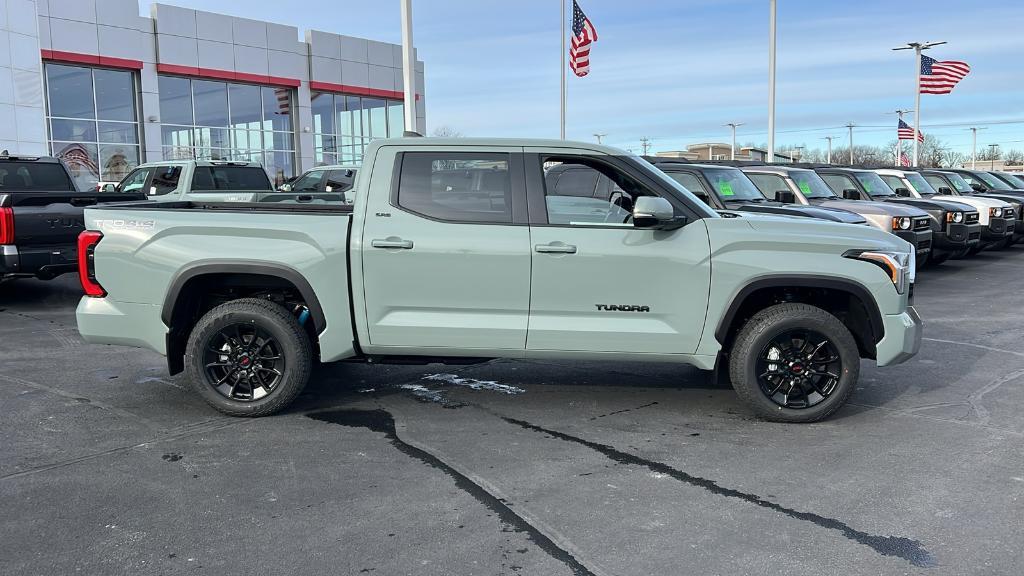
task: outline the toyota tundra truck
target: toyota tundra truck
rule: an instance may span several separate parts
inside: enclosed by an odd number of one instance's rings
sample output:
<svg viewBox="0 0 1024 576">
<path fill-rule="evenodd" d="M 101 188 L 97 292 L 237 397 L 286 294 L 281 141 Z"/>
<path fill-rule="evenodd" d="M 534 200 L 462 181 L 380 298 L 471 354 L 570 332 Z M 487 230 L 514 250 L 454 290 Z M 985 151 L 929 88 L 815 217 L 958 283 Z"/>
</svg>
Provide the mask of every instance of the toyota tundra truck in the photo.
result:
<svg viewBox="0 0 1024 576">
<path fill-rule="evenodd" d="M 603 145 L 537 140 L 404 138 L 373 141 L 356 176 L 354 204 L 147 202 L 86 210 L 87 230 L 80 236 L 81 280 L 86 293 L 77 309 L 78 330 L 88 342 L 145 347 L 166 356 L 171 375 L 185 371 L 192 390 L 216 409 L 233 416 L 261 416 L 284 409 L 306 385 L 313 362 L 464 362 L 492 358 L 686 363 L 725 376 L 754 413 L 771 421 L 802 422 L 821 420 L 841 408 L 855 388 L 862 357 L 882 366 L 904 362 L 919 350 L 923 323 L 912 306 L 915 254 L 911 244 L 870 227 L 784 217 L 723 218 L 674 180 L 640 158 Z M 586 167 L 616 184 L 616 197 L 560 196 L 547 185 L 546 172 L 568 165 Z"/>
</svg>

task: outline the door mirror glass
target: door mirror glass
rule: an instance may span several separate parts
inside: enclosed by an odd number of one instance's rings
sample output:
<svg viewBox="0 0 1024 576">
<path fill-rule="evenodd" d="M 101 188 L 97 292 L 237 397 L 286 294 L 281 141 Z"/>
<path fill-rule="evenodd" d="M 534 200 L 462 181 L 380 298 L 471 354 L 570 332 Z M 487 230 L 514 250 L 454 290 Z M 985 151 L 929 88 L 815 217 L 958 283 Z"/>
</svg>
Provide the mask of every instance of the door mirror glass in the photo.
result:
<svg viewBox="0 0 1024 576">
<path fill-rule="evenodd" d="M 673 220 L 674 212 L 672 205 L 665 198 L 650 196 L 643 196 L 636 199 L 633 211 L 633 221 L 634 227 L 641 228 L 648 228 L 655 227 L 661 224 L 667 223 Z"/>
<path fill-rule="evenodd" d="M 788 190 L 779 190 L 775 192 L 775 200 L 778 202 L 788 204 L 792 204 L 796 203 L 795 195 L 792 191 Z"/>
<path fill-rule="evenodd" d="M 842 194 L 844 199 L 853 200 L 859 200 L 859 195 L 858 190 L 849 188 L 844 189 Z"/>
</svg>

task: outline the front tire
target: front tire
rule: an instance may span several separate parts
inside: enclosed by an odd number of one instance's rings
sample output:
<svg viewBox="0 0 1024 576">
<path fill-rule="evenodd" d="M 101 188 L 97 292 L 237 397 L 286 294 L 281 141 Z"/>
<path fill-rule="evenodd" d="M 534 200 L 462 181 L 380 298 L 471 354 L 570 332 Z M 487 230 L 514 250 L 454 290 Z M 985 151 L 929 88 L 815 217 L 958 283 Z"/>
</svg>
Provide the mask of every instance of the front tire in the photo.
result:
<svg viewBox="0 0 1024 576">
<path fill-rule="evenodd" d="M 798 303 L 785 303 L 772 306 L 754 315 L 741 329 L 735 340 L 731 351 L 729 369 L 733 386 L 739 396 L 760 418 L 780 422 L 799 423 L 819 421 L 829 416 L 843 406 L 851 394 L 859 376 L 860 352 L 851 333 L 835 316 L 817 307 Z"/>
<path fill-rule="evenodd" d="M 201 318 L 190 334 L 185 351 L 185 364 L 191 387 L 201 398 L 218 411 L 233 416 L 257 417 L 275 413 L 289 405 L 307 385 L 312 367 L 312 349 L 308 336 L 295 317 L 282 306 L 263 299 L 249 298 L 227 302 L 212 309 Z"/>
</svg>

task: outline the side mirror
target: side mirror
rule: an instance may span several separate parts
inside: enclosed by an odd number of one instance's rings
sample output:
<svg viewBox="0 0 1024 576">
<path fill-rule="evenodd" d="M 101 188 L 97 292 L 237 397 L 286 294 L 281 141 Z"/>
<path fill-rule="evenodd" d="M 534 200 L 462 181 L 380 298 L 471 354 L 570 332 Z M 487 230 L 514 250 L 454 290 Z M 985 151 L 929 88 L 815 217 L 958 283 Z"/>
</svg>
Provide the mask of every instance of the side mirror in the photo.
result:
<svg viewBox="0 0 1024 576">
<path fill-rule="evenodd" d="M 844 199 L 853 200 L 859 200 L 860 196 L 859 192 L 855 189 L 848 188 L 843 190 L 842 195 Z"/>
<path fill-rule="evenodd" d="M 284 183 L 286 184 L 282 184 L 278 187 L 278 191 L 285 192 L 291 192 L 292 190 L 292 184 L 288 183 Z"/>
<path fill-rule="evenodd" d="M 951 188 L 944 186 L 938 188 L 937 192 L 942 195 L 952 195 L 952 191 Z"/>
<path fill-rule="evenodd" d="M 349 205 L 354 204 L 355 200 L 355 189 L 351 189 L 343 192 L 343 199 L 344 203 Z"/>
<path fill-rule="evenodd" d="M 911 196 L 910 195 L 909 189 L 904 187 L 897 187 L 894 191 L 898 196 L 907 197 Z"/>
<path fill-rule="evenodd" d="M 795 195 L 792 191 L 788 190 L 780 190 L 775 192 L 775 201 L 786 204 L 792 204 L 796 203 Z"/>
<path fill-rule="evenodd" d="M 103 185 L 100 191 L 104 193 L 112 193 L 117 191 L 117 185 L 110 183 L 108 183 Z"/>
<path fill-rule="evenodd" d="M 637 228 L 654 228 L 672 221 L 674 214 L 673 208 L 669 201 L 660 197 L 646 196 L 642 196 L 636 199 L 632 213 L 633 217 L 633 225 Z"/>
<path fill-rule="evenodd" d="M 972 183 L 974 184 L 971 184 L 971 188 L 976 192 L 983 192 L 985 191 L 985 187 L 980 184 L 976 183 Z"/>
</svg>

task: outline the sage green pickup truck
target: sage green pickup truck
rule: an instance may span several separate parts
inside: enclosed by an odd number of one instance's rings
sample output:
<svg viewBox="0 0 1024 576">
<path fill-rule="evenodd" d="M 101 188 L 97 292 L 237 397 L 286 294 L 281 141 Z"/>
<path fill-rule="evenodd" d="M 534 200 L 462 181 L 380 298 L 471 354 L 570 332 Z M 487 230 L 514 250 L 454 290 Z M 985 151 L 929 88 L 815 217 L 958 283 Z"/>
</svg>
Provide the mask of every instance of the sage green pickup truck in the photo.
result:
<svg viewBox="0 0 1024 576">
<path fill-rule="evenodd" d="M 762 418 L 795 423 L 823 419 L 841 407 L 855 388 L 861 357 L 883 366 L 906 361 L 920 348 L 921 322 L 912 305 L 915 253 L 908 242 L 866 226 L 753 214 L 720 216 L 686 189 L 642 159 L 613 148 L 565 141 L 407 138 L 376 141 L 369 146 L 356 179 L 354 204 L 143 202 L 86 209 L 86 230 L 80 238 L 80 277 L 86 293 L 77 310 L 78 329 L 86 341 L 148 348 L 166 356 L 170 373 L 185 372 L 193 390 L 220 412 L 240 416 L 262 416 L 285 408 L 306 385 L 314 362 L 464 362 L 493 358 L 686 363 L 728 377 L 741 399 Z M 604 175 L 613 183 L 601 188 L 551 185 L 547 172 L 567 173 L 566 164 Z"/>
</svg>

